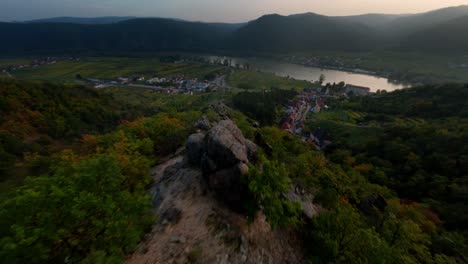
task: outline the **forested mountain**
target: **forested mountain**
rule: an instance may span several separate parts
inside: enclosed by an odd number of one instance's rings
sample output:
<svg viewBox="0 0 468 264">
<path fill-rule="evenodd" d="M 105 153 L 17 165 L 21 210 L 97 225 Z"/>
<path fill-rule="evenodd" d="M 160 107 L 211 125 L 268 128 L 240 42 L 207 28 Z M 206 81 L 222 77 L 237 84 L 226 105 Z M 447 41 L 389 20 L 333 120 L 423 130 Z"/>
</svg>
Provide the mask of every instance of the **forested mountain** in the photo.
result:
<svg viewBox="0 0 468 264">
<path fill-rule="evenodd" d="M 406 15 L 372 14 L 364 14 L 362 15 L 344 16 L 340 16 L 332 17 L 333 19 L 345 22 L 359 23 L 372 28 L 375 29 L 380 29 L 385 26 L 394 21 L 402 17 L 408 16 L 410 15 Z"/>
<path fill-rule="evenodd" d="M 38 19 L 26 21 L 23 22 L 25 23 L 61 23 L 84 24 L 109 24 L 116 23 L 127 20 L 131 19 L 135 19 L 136 17 L 127 16 L 123 17 L 110 16 L 108 17 L 97 17 L 93 18 L 73 17 L 56 17 L 52 18 Z"/>
<path fill-rule="evenodd" d="M 373 14 L 343 17 L 329 17 L 310 13 L 286 16 L 276 15 L 267 15 L 245 24 L 232 24 L 191 22 L 172 19 L 152 18 L 131 19 L 119 18 L 108 18 L 86 19 L 64 18 L 37 21 L 33 23 L 0 23 L 3 40 L 0 44 L 0 55 L 49 52 L 64 53 L 74 52 L 129 51 L 232 51 L 244 53 L 251 52 L 298 52 L 320 50 L 351 51 L 356 50 L 394 49 L 398 48 L 434 51 L 465 51 L 464 30 L 468 26 L 463 16 L 468 16 L 468 6 L 460 6 L 414 15 L 393 15 Z M 434 38 L 439 43 L 445 39 L 449 46 L 428 43 Z M 411 41 L 414 39 L 427 41 Z"/>
<path fill-rule="evenodd" d="M 466 16 L 449 21 L 417 32 L 411 35 L 401 43 L 401 47 L 404 49 L 421 50 L 428 51 L 435 50 L 448 52 L 457 51 L 468 51 L 468 14 Z"/>
<path fill-rule="evenodd" d="M 190 127 L 190 115 L 178 114 L 170 115 L 146 112 L 151 118 L 131 118 L 121 105 L 112 96 L 88 87 L 40 82 L 26 82 L 0 78 L 0 185 L 1 189 L 0 216 L 0 257 L 3 263 L 63 263 L 67 262 L 100 263 L 106 258 L 108 263 L 121 263 L 125 254 L 132 251 L 144 233 L 154 220 L 150 211 L 150 203 L 145 188 L 150 181 L 148 174 L 149 169 L 159 157 L 175 151 L 184 141 Z M 18 182 L 19 187 L 9 182 Z M 140 112 L 129 111 L 136 114 Z"/>
<path fill-rule="evenodd" d="M 179 21 L 168 19 L 155 19 L 139 19 L 129 20 L 114 24 L 100 25 L 90 25 L 51 23 L 18 24 L 14 23 L 0 23 L 0 30 L 7 41 L 1 41 L 0 46 L 0 54 L 38 52 L 88 52 L 111 51 L 153 51 L 176 50 L 204 50 L 220 48 L 220 41 L 236 28 L 231 25 Z"/>
<path fill-rule="evenodd" d="M 131 89 L 132 93 L 141 93 L 143 99 L 137 100 L 135 107 L 159 100 L 172 103 L 156 113 L 146 112 L 146 117 L 127 120 L 128 114 L 139 114 L 134 110 L 124 112 L 130 96 L 115 90 L 95 90 L 81 86 L 21 81 L 6 79 L 0 81 L 0 172 L 2 176 L 17 177 L 22 173 L 28 176 L 21 186 L 2 194 L 0 205 L 0 256 L 4 263 L 122 263 L 131 252 L 147 253 L 136 246 L 155 223 L 163 225 L 167 215 L 157 213 L 155 221 L 148 189 L 152 182 L 148 172 L 153 165 L 161 164 L 176 176 L 187 175 L 188 165 L 167 167 L 163 159 L 201 133 L 193 134 L 200 125 L 209 126 L 227 117 L 232 119 L 257 151 L 249 160 L 246 195 L 240 195 L 239 205 L 249 210 L 235 215 L 235 219 L 253 219 L 260 210 L 271 227 L 291 231 L 300 242 L 296 249 L 311 263 L 466 263 L 468 249 L 466 245 L 467 162 L 468 122 L 467 85 L 458 84 L 416 87 L 390 93 L 380 92 L 369 96 L 330 101 L 330 109 L 308 116 L 310 128 L 322 127 L 330 132 L 331 145 L 322 152 L 302 141 L 300 137 L 270 126 L 281 114 L 277 109 L 295 95 L 295 90 L 271 89 L 269 93 L 256 91 L 222 95 L 223 100 L 247 114 L 250 118 L 218 101 L 221 95 L 214 93 L 195 95 L 165 95 Z M 284 199 L 291 187 L 295 194 L 314 194 L 309 202 L 320 206 L 312 218 L 303 218 L 300 204 Z M 194 238 L 182 232 L 183 240 L 155 232 L 153 239 L 142 242 L 161 245 L 161 237 L 170 238 L 170 249 L 189 256 L 185 249 Z M 204 203 L 213 196 L 209 184 L 201 191 L 192 193 L 190 188 L 181 188 L 185 203 L 202 196 Z M 232 236 L 220 239 L 217 223 L 211 232 L 217 244 L 231 246 L 238 252 L 240 237 Z M 205 134 L 216 134 L 216 138 L 238 140 L 228 135 L 230 131 L 216 125 Z M 183 186 L 190 186 L 195 182 L 202 184 L 205 180 L 179 181 L 171 177 L 162 177 Z M 228 178 L 230 183 L 237 174 L 217 174 L 216 180 Z M 208 226 L 212 225 L 208 214 L 203 218 L 195 210 L 198 219 Z M 226 141 L 221 145 L 228 155 L 219 155 L 222 160 L 231 155 Z M 221 191 L 229 194 L 236 193 L 231 184 Z M 199 259 L 212 252 L 210 248 L 197 253 Z M 184 207 L 178 206 L 181 216 L 190 216 Z M 193 145 L 186 153 L 200 153 L 195 158 L 207 157 L 201 152 L 193 152 Z M 263 237 L 263 231 L 253 228 L 248 231 Z M 171 207 L 182 202 L 169 196 Z M 247 239 L 249 250 L 260 246 Z M 217 142 L 202 137 L 200 142 Z M 274 250 L 265 246 L 265 255 Z M 364 142 L 356 139 L 364 135 Z M 213 207 L 204 205 L 211 212 Z M 279 238 L 268 236 L 272 241 Z M 332 123 L 334 129 L 326 128 Z M 221 220 L 229 218 L 223 214 Z"/>
<path fill-rule="evenodd" d="M 369 48 L 368 44 L 373 42 L 371 30 L 367 27 L 356 23 L 345 23 L 340 21 L 336 21 L 328 17 L 310 13 L 288 16 L 272 15 L 267 15 L 249 23 L 235 32 L 230 43 L 233 49 L 264 51 L 301 51 L 325 49 L 332 50 L 356 50 Z"/>
<path fill-rule="evenodd" d="M 468 15 L 468 6 L 460 6 L 456 7 L 451 7 L 432 11 L 420 14 L 405 16 L 396 19 L 383 26 L 381 30 L 393 37 L 404 37 L 417 31 L 425 30 L 430 28 L 453 20 Z M 465 26 L 468 24 L 464 24 Z"/>
<path fill-rule="evenodd" d="M 306 242 L 306 248 L 311 263 L 465 263 L 467 259 L 466 235 L 467 230 L 464 224 L 468 218 L 466 210 L 468 160 L 466 144 L 468 140 L 467 128 L 468 106 L 466 99 L 468 86 L 460 84 L 422 86 L 388 93 L 382 92 L 369 96 L 330 101 L 330 109 L 308 116 L 310 131 L 321 129 L 326 131 L 332 143 L 324 150 L 326 161 L 300 142 L 299 138 L 270 129 L 263 129 L 264 136 L 273 149 L 267 158 L 279 164 L 276 175 L 287 175 L 294 182 L 305 188 L 319 188 L 319 192 L 314 199 L 328 209 L 313 220 L 311 224 L 299 228 Z M 234 105 L 251 117 L 267 123 L 271 119 L 261 106 L 265 104 L 269 113 L 274 113 L 274 103 L 280 105 L 293 95 L 272 89 L 265 103 L 258 99 L 265 97 L 259 92 L 246 92 L 235 95 L 233 99 Z M 278 179 L 274 172 L 268 171 L 268 183 Z M 283 172 L 281 163 L 288 169 Z M 275 188 L 265 190 L 265 195 Z"/>
</svg>

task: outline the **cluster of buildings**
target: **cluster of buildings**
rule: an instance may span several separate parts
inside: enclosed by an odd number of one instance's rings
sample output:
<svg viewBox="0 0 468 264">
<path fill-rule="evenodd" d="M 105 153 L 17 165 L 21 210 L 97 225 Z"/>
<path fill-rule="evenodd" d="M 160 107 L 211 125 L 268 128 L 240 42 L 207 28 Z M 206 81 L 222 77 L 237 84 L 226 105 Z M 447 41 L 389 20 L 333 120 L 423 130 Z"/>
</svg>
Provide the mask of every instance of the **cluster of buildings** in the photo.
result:
<svg viewBox="0 0 468 264">
<path fill-rule="evenodd" d="M 329 108 L 325 101 L 332 96 L 324 94 L 320 89 L 316 91 L 303 92 L 299 94 L 287 104 L 285 111 L 285 116 L 282 120 L 280 125 L 281 129 L 300 136 L 304 142 L 307 142 L 314 146 L 318 149 L 322 149 L 331 143 L 329 135 L 324 129 L 318 128 L 311 132 L 304 132 L 304 125 L 306 118 L 309 113 L 318 113 Z"/>
<path fill-rule="evenodd" d="M 171 77 L 155 77 L 147 79 L 144 77 L 120 77 L 113 79 L 94 79 L 90 78 L 86 79 L 87 83 L 97 88 L 103 88 L 111 86 L 122 86 L 144 88 L 151 89 L 157 92 L 168 94 L 190 94 L 204 92 L 224 91 L 225 87 L 225 76 L 219 76 L 212 80 L 199 81 L 197 78 L 188 78 L 182 75 L 178 75 Z"/>
<path fill-rule="evenodd" d="M 342 83 L 337 84 L 327 84 L 320 89 L 304 91 L 299 94 L 285 106 L 285 115 L 280 124 L 281 129 L 300 136 L 304 142 L 308 142 L 318 149 L 322 149 L 331 144 L 330 137 L 326 130 L 321 128 L 317 128 L 311 132 L 306 132 L 304 125 L 308 114 L 316 114 L 329 109 L 327 101 L 331 99 L 336 99 L 345 98 L 349 96 L 363 96 L 371 93 L 370 88 Z"/>
<path fill-rule="evenodd" d="M 308 113 L 319 113 L 321 110 L 329 108 L 326 104 L 326 99 L 330 96 L 322 94 L 320 91 L 309 91 L 307 92 L 303 92 L 299 94 L 292 100 L 288 104 L 285 111 L 286 115 L 282 120 L 280 125 L 283 130 L 300 135 L 301 135 L 304 127 L 304 123 Z"/>
<path fill-rule="evenodd" d="M 332 143 L 330 139 L 331 138 L 326 130 L 320 127 L 313 129 L 315 130 L 304 129 L 305 122 L 308 114 L 316 114 L 329 109 L 327 102 L 331 99 L 341 99 L 351 95 L 358 96 L 366 95 L 370 93 L 370 89 L 366 87 L 351 85 L 342 84 L 329 85 L 325 86 L 320 89 L 304 91 L 299 94 L 285 106 L 285 115 L 280 124 L 281 129 L 300 136 L 304 142 L 309 143 L 317 149 L 323 149 Z"/>
</svg>

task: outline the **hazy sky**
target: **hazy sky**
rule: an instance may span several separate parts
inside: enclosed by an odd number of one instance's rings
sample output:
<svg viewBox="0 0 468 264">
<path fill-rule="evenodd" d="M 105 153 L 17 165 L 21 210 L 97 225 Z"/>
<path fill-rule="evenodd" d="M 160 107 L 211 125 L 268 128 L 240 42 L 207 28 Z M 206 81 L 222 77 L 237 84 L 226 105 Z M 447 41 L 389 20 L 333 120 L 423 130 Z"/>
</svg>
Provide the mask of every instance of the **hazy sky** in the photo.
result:
<svg viewBox="0 0 468 264">
<path fill-rule="evenodd" d="M 444 7 L 468 4 L 468 0 L 0 0 L 0 21 L 22 20 L 62 16 L 78 16 L 83 17 L 106 16 L 134 16 L 157 17 L 171 17 L 197 21 L 236 22 L 243 22 L 254 19 L 265 14 L 277 13 L 286 15 L 296 13 L 311 12 L 328 15 L 347 15 L 369 13 L 412 13 L 423 12 Z"/>
</svg>

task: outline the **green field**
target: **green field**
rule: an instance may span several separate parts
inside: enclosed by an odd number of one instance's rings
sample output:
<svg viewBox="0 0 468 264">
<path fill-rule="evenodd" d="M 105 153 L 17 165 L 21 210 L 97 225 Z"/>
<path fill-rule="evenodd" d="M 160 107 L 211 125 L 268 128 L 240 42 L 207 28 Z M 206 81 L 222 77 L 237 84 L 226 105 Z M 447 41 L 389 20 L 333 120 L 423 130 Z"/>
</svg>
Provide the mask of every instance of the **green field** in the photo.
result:
<svg viewBox="0 0 468 264">
<path fill-rule="evenodd" d="M 31 60 L 24 58 L 20 58 L 16 59 L 0 59 L 0 68 L 12 65 L 26 64 L 30 63 Z"/>
<path fill-rule="evenodd" d="M 84 78 L 115 78 L 121 76 L 140 76 L 149 77 L 156 76 L 160 77 L 171 76 L 182 74 L 189 77 L 203 78 L 208 74 L 220 71 L 224 69 L 223 67 L 196 63 L 161 63 L 158 58 L 125 58 L 108 57 L 104 58 L 85 58 L 80 61 L 60 61 L 55 64 L 47 65 L 32 69 L 19 70 L 11 73 L 14 77 L 19 79 L 38 80 L 69 81 L 74 79 L 78 73 Z"/>
<path fill-rule="evenodd" d="M 113 99 L 121 105 L 129 109 L 142 108 L 146 109 L 147 112 L 142 114 L 146 116 L 154 113 L 151 112 L 176 112 L 185 111 L 193 109 L 199 109 L 218 101 L 230 97 L 230 93 L 203 93 L 191 95 L 180 94 L 172 95 L 157 93 L 151 90 L 142 88 L 116 87 L 109 87 L 99 90 L 106 94 L 111 95 Z"/>
</svg>

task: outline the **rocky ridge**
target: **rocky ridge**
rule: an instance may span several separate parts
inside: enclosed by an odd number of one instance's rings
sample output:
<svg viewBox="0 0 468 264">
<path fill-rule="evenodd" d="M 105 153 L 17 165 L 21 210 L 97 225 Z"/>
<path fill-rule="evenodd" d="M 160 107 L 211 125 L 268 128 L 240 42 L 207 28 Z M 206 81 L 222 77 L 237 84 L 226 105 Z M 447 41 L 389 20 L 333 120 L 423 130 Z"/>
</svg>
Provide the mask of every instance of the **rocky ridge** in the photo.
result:
<svg viewBox="0 0 468 264">
<path fill-rule="evenodd" d="M 185 154 L 175 156 L 152 170 L 154 184 L 150 191 L 155 212 L 158 218 L 151 232 L 146 237 L 134 254 L 128 258 L 127 263 L 304 263 L 304 258 L 301 249 L 300 240 L 295 233 L 284 230 L 273 231 L 261 213 L 250 223 L 244 214 L 238 213 L 243 210 L 241 201 L 250 194 L 242 177 L 248 177 L 249 163 L 254 160 L 258 148 L 256 144 L 244 138 L 241 131 L 227 115 L 223 115 L 221 121 L 214 123 L 205 118 L 200 119 L 195 126 L 199 131 L 189 136 L 185 149 Z"/>
</svg>

